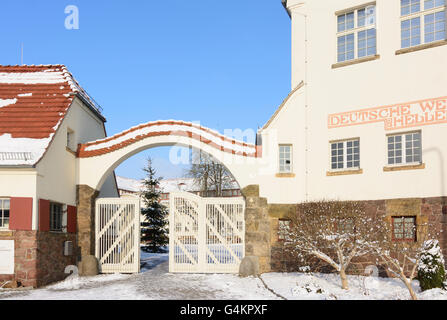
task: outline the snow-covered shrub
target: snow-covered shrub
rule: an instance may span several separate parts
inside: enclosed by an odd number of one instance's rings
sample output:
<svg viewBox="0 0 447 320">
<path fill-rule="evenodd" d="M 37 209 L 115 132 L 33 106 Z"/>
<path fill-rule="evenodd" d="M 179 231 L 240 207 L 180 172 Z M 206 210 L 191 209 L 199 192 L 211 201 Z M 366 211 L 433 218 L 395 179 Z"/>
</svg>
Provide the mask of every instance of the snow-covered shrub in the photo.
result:
<svg viewBox="0 0 447 320">
<path fill-rule="evenodd" d="M 404 283 L 408 290 L 412 300 L 419 300 L 412 285 L 413 279 L 416 279 L 418 272 L 418 267 L 424 252 L 424 245 L 428 239 L 438 238 L 439 232 L 432 223 L 428 222 L 418 224 L 413 227 L 413 231 L 419 240 L 415 241 L 395 241 L 392 236 L 393 234 L 392 225 L 389 221 L 386 223 L 380 222 L 382 231 L 377 238 L 377 241 L 373 247 L 381 265 L 385 267 L 388 273 L 398 278 Z"/>
<path fill-rule="evenodd" d="M 311 266 L 303 266 L 299 268 L 299 271 L 305 273 L 310 273 L 311 268 L 309 267 Z"/>
<path fill-rule="evenodd" d="M 376 235 L 381 231 L 377 229 L 377 217 L 373 217 L 366 213 L 364 205 L 360 202 L 340 201 L 323 201 L 301 203 L 298 207 L 297 213 L 289 216 L 290 224 L 286 226 L 282 226 L 280 231 L 284 236 L 284 247 L 300 258 L 313 256 L 313 258 L 324 262 L 335 270 L 339 274 L 343 290 L 348 288 L 347 269 L 350 265 L 353 258 L 365 255 L 371 251 L 371 246 L 376 240 Z"/>
<path fill-rule="evenodd" d="M 435 288 L 444 288 L 444 282 L 446 277 L 444 265 L 444 259 L 439 245 L 438 240 L 426 240 L 423 245 L 421 257 L 418 266 L 418 275 L 417 277 L 420 283 L 421 290 L 423 291 Z"/>
</svg>

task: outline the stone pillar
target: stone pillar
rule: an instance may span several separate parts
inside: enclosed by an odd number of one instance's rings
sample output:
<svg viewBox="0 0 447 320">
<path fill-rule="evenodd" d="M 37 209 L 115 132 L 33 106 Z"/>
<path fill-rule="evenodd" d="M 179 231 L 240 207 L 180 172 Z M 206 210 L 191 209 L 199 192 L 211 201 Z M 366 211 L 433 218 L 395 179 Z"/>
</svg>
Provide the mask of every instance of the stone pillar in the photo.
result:
<svg viewBox="0 0 447 320">
<path fill-rule="evenodd" d="M 100 192 L 86 185 L 77 185 L 77 219 L 78 241 L 78 245 L 81 256 L 95 255 L 95 201 Z"/>
<path fill-rule="evenodd" d="M 245 237 L 245 256 L 257 256 L 259 259 L 259 269 L 260 273 L 270 272 L 271 268 L 271 226 L 268 208 L 267 199 L 259 197 L 259 185 L 251 185 L 246 187 L 242 190 L 242 194 L 245 198 L 246 202 L 245 223 L 246 230 Z"/>
</svg>

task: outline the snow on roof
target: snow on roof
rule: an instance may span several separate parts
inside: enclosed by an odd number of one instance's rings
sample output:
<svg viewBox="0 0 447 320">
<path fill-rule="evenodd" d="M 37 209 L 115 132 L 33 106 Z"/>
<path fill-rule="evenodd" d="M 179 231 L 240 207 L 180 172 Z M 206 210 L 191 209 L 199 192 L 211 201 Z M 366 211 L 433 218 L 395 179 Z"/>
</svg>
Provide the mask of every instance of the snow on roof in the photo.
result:
<svg viewBox="0 0 447 320">
<path fill-rule="evenodd" d="M 14 104 L 18 101 L 17 100 L 16 98 L 12 99 L 0 99 L 0 108 L 5 107 L 9 105 Z"/>
<path fill-rule="evenodd" d="M 50 142 L 51 137 L 40 139 L 18 138 L 12 138 L 10 134 L 4 134 L 0 136 L 0 165 L 12 166 L 15 165 L 32 165 L 36 162 L 41 158 Z"/>
<path fill-rule="evenodd" d="M 133 179 L 119 176 L 116 176 L 117 186 L 118 184 L 118 189 L 123 190 L 134 192 L 139 192 L 143 187 L 142 181 L 140 180 Z"/>
<path fill-rule="evenodd" d="M 69 72 L 64 65 L 28 66 L 0 66 L 0 153 L 4 153 L 0 158 L 0 165 L 35 165 L 44 154 L 61 122 L 65 116 L 76 94 L 80 95 L 88 101 L 92 101 Z M 12 153 L 27 153 L 30 157 L 11 156 Z"/>
<path fill-rule="evenodd" d="M 161 180 L 159 186 L 160 190 L 162 190 L 162 192 L 167 193 L 179 191 L 200 191 L 200 186 L 196 185 L 193 178 L 176 178 L 174 179 L 169 179 Z"/>
<path fill-rule="evenodd" d="M 240 153 L 244 153 L 250 155 L 256 154 L 257 150 L 255 145 L 250 144 L 225 137 L 216 131 L 193 123 L 173 120 L 159 120 L 132 127 L 124 132 L 108 137 L 89 142 L 85 145 L 84 152 L 93 151 L 102 149 L 111 148 L 114 146 L 118 146 L 124 142 L 143 136 L 146 136 L 152 133 L 169 132 L 183 132 L 188 134 L 191 133 L 195 137 L 200 137 L 213 143 L 217 146 Z"/>
<path fill-rule="evenodd" d="M 200 191 L 200 187 L 195 183 L 193 178 L 176 178 L 172 179 L 164 179 L 160 181 L 159 188 L 163 193 L 167 193 L 179 191 L 184 191 L 189 192 L 196 191 Z M 143 184 L 141 180 L 139 180 L 117 176 L 118 189 L 123 190 L 134 192 L 139 192 L 143 190 Z M 239 189 L 237 182 L 234 182 L 231 187 L 231 189 Z"/>
</svg>

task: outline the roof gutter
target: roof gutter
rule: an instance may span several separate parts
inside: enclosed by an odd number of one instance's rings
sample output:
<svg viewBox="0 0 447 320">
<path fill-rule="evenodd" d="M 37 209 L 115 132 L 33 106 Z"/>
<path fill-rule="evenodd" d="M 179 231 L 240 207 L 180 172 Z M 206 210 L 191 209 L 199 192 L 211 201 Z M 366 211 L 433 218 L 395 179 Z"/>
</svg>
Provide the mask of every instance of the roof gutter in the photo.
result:
<svg viewBox="0 0 447 320">
<path fill-rule="evenodd" d="M 104 122 L 106 122 L 106 120 L 104 116 L 100 113 L 97 107 L 96 107 L 81 94 L 78 92 L 77 91 L 74 95 L 82 101 L 97 117 Z"/>
<path fill-rule="evenodd" d="M 37 167 L 34 165 L 0 165 L 0 169 L 33 169 Z"/>
<path fill-rule="evenodd" d="M 287 0 L 281 0 L 282 4 L 290 18 L 291 18 L 291 14 L 287 7 Z"/>
</svg>

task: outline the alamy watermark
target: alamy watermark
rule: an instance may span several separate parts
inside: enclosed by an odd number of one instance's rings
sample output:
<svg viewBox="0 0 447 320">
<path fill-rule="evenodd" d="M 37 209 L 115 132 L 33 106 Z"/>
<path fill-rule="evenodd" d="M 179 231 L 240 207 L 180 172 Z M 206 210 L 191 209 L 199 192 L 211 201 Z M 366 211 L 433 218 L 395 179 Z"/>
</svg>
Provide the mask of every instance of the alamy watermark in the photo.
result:
<svg viewBox="0 0 447 320">
<path fill-rule="evenodd" d="M 75 5 L 67 5 L 64 11 L 67 16 L 66 15 L 65 22 L 65 28 L 68 30 L 79 30 L 79 8 Z"/>
</svg>

